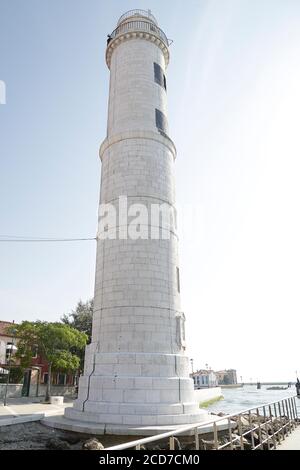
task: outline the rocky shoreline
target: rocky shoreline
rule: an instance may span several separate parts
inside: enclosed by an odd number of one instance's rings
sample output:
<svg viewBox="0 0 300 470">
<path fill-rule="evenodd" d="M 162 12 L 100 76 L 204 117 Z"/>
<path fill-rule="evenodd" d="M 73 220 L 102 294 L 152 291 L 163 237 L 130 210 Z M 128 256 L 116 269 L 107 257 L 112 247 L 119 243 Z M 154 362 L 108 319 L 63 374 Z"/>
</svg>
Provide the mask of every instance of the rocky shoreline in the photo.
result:
<svg viewBox="0 0 300 470">
<path fill-rule="evenodd" d="M 38 422 L 30 422 L 26 423 L 0 427 L 0 450 L 40 450 L 102 450 L 110 446 L 116 445 L 138 439 L 138 436 L 132 437 L 105 435 L 96 437 L 47 427 Z M 231 435 L 233 442 L 231 447 L 229 430 L 218 431 L 218 447 L 225 446 L 223 450 L 250 450 L 262 443 L 260 448 L 265 450 L 274 448 L 280 441 L 289 434 L 289 427 L 300 423 L 300 419 L 289 421 L 287 415 L 279 418 L 273 416 L 270 422 L 271 417 L 253 414 L 239 415 L 230 418 L 232 426 Z M 180 450 L 195 450 L 195 441 L 194 436 L 176 436 L 175 441 L 175 449 Z M 214 433 L 199 435 L 199 444 L 200 450 L 211 450 L 215 449 Z M 141 450 L 169 450 L 169 440 L 165 439 L 145 446 L 141 446 Z M 219 413 L 214 415 L 226 418 L 226 413 Z M 274 437 L 273 432 L 277 433 Z"/>
<path fill-rule="evenodd" d="M 96 438 L 92 436 L 69 432 L 44 426 L 39 421 L 23 423 L 0 427 L 0 451 L 5 450 L 94 450 L 101 450 L 112 445 L 120 444 L 126 442 L 123 436 L 111 436 L 107 435 Z"/>
<path fill-rule="evenodd" d="M 289 422 L 291 426 L 299 424 L 300 420 L 292 420 L 291 422 L 287 416 L 281 416 L 280 419 L 274 416 L 270 420 L 270 416 L 263 416 L 252 413 L 250 414 L 231 417 L 231 421 L 233 424 L 233 428 L 231 432 L 232 442 L 233 442 L 232 447 L 228 444 L 223 450 L 249 450 L 261 444 L 260 449 L 267 450 L 274 448 L 278 444 L 289 434 Z M 215 449 L 215 443 L 213 439 L 200 439 L 200 448 L 207 450 Z M 230 443 L 229 431 L 225 431 L 218 437 L 218 446 L 223 446 Z M 226 413 L 218 413 L 217 416 L 221 417 L 226 416 Z"/>
</svg>

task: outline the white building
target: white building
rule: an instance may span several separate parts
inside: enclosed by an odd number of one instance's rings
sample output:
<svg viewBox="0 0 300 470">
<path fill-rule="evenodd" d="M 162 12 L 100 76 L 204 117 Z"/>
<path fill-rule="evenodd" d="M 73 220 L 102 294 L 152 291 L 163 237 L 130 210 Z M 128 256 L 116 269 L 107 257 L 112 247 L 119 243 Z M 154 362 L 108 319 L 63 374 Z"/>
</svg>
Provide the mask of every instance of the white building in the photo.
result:
<svg viewBox="0 0 300 470">
<path fill-rule="evenodd" d="M 158 239 L 128 238 L 128 221 L 118 220 L 117 239 L 108 239 L 109 226 L 99 226 L 97 253 L 92 343 L 86 348 L 84 376 L 80 379 L 79 396 L 73 408 L 66 409 L 65 416 L 70 419 L 106 425 L 105 432 L 121 432 L 132 426 L 137 426 L 185 424 L 199 421 L 203 415 L 195 399 L 193 380 L 189 376 L 189 361 L 185 353 L 184 315 L 181 309 L 178 252 L 178 241 L 174 220 L 169 226 Z M 151 212 L 152 204 L 164 204 L 172 210 L 175 205 L 174 168 L 176 149 L 169 135 L 167 104 L 166 70 L 169 62 L 168 40 L 150 11 L 134 10 L 120 17 L 116 30 L 109 37 L 106 52 L 106 62 L 110 72 L 110 85 L 107 136 L 100 148 L 102 167 L 100 204 L 112 204 L 120 216 L 119 197 L 127 196 L 128 207 L 137 204 Z M 140 226 L 149 233 L 149 219 Z"/>
<path fill-rule="evenodd" d="M 6 363 L 6 343 L 2 340 L 0 338 L 0 366 L 2 363 L 2 365 Z"/>
<path fill-rule="evenodd" d="M 190 375 L 194 381 L 194 385 L 196 389 L 203 388 L 217 387 L 218 386 L 218 382 L 217 377 L 214 371 L 210 370 L 199 370 Z"/>
<path fill-rule="evenodd" d="M 9 328 L 13 327 L 14 323 L 15 322 L 9 322 L 0 320 L 0 364 L 6 364 L 10 357 L 16 350 L 17 349 L 16 345 L 17 341 L 13 336 L 13 335 L 8 332 Z"/>
</svg>

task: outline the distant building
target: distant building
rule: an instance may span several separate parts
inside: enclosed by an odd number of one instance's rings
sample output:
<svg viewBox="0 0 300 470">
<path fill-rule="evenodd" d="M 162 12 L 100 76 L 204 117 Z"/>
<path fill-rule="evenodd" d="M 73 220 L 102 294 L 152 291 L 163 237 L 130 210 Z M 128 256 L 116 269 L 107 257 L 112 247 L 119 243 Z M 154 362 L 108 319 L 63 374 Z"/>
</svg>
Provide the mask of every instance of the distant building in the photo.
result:
<svg viewBox="0 0 300 470">
<path fill-rule="evenodd" d="M 226 370 L 223 370 L 215 372 L 219 385 L 233 385 L 237 384 L 237 374 L 235 369 L 230 369 Z"/>
<path fill-rule="evenodd" d="M 207 388 L 214 387 L 218 386 L 218 381 L 215 372 L 211 370 L 199 370 L 191 374 L 191 376 L 193 379 L 195 388 Z"/>
<path fill-rule="evenodd" d="M 0 366 L 6 364 L 7 364 L 8 360 L 10 356 L 16 348 L 16 340 L 14 340 L 12 336 L 8 334 L 7 329 L 15 324 L 11 322 L 1 321 L 0 322 Z"/>
<path fill-rule="evenodd" d="M 0 339 L 0 364 L 4 364 L 6 359 L 6 345 L 5 341 L 4 341 Z"/>
</svg>

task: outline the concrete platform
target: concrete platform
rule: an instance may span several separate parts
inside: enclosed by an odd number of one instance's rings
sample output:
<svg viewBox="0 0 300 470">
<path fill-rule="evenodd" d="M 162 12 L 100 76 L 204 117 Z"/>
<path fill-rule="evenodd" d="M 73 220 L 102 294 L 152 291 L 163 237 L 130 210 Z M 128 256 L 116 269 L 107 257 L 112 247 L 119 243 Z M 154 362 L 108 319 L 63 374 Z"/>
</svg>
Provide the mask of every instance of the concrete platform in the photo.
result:
<svg viewBox="0 0 300 470">
<path fill-rule="evenodd" d="M 33 414 L 31 415 L 24 415 L 17 417 L 13 416 L 15 417 L 7 418 L 8 419 L 2 418 L 0 421 L 0 431 L 2 427 L 7 426 L 18 424 L 22 424 L 30 422 L 39 421 L 45 417 L 45 414 Z"/>
<path fill-rule="evenodd" d="M 139 436 L 150 436 L 172 431 L 187 425 L 151 426 L 137 426 L 107 425 L 103 425 L 95 423 L 90 423 L 67 419 L 63 416 L 52 416 L 43 418 L 40 422 L 44 425 L 55 428 L 84 434 L 99 435 L 105 434 L 130 436 L 134 435 Z M 199 434 L 205 434 L 213 432 L 213 424 L 203 424 L 198 427 Z M 228 429 L 228 420 L 222 420 L 217 425 L 219 431 Z M 202 421 L 216 420 L 220 418 L 214 415 L 207 415 L 207 418 Z M 194 431 L 189 431 L 182 434 L 184 435 L 192 435 Z M 232 422 L 232 426 L 233 428 L 236 424 Z"/>
<path fill-rule="evenodd" d="M 62 415 L 67 407 L 73 406 L 73 400 L 68 400 L 62 405 L 53 405 L 45 403 L 39 399 L 25 398 L 10 398 L 8 401 L 7 406 L 0 405 L 0 428 L 6 426 L 34 421 L 39 421 L 47 416 Z"/>
</svg>

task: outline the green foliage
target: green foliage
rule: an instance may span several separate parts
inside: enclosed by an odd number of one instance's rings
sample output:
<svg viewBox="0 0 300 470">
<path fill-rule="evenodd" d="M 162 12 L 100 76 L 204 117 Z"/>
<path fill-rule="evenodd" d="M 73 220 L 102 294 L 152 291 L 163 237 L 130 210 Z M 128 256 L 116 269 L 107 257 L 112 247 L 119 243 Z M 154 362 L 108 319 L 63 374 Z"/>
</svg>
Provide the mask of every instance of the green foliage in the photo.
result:
<svg viewBox="0 0 300 470">
<path fill-rule="evenodd" d="M 61 320 L 63 323 L 69 325 L 78 330 L 84 333 L 88 336 L 88 344 L 91 340 L 92 330 L 93 306 L 93 299 L 92 299 L 85 302 L 79 301 L 76 307 L 72 312 L 68 314 L 64 314 Z"/>
<path fill-rule="evenodd" d="M 222 396 L 217 396 L 219 397 L 215 397 L 206 401 L 200 402 L 199 407 L 202 408 L 206 408 L 210 406 L 211 405 L 216 402 L 224 399 L 224 397 Z"/>
<path fill-rule="evenodd" d="M 85 347 L 87 340 L 87 335 L 75 329 L 68 325 L 61 323 L 51 323 L 39 321 L 33 322 L 24 321 L 19 325 L 14 325 L 15 335 L 18 339 L 18 349 L 16 355 L 19 359 L 22 367 L 26 367 L 30 366 L 32 359 L 32 351 L 36 349 L 39 356 L 41 356 L 46 362 L 51 363 L 56 370 L 75 370 L 78 368 L 79 360 L 78 356 L 70 351 L 74 348 L 80 351 Z"/>
<path fill-rule="evenodd" d="M 17 367 L 11 367 L 10 370 L 9 382 L 13 384 L 19 384 L 23 382 L 24 372 L 24 371 L 23 367 L 19 366 L 15 366 Z"/>
<path fill-rule="evenodd" d="M 1 373 L 0 378 L 0 384 L 6 384 L 7 380 L 6 375 L 3 374 L 3 376 Z"/>
<path fill-rule="evenodd" d="M 65 372 L 77 370 L 79 368 L 80 364 L 80 359 L 77 355 L 73 354 L 69 351 L 61 351 L 56 354 L 56 355 L 52 362 L 52 369 L 55 371 L 61 371 Z"/>
</svg>

